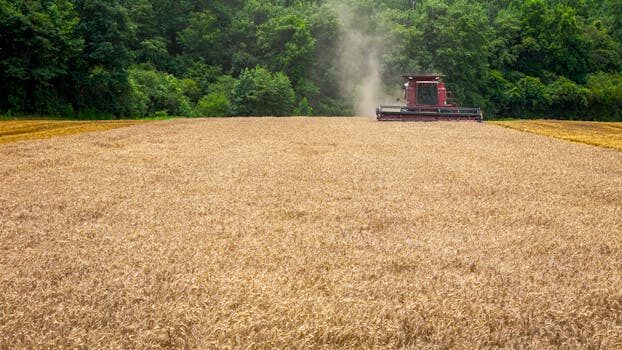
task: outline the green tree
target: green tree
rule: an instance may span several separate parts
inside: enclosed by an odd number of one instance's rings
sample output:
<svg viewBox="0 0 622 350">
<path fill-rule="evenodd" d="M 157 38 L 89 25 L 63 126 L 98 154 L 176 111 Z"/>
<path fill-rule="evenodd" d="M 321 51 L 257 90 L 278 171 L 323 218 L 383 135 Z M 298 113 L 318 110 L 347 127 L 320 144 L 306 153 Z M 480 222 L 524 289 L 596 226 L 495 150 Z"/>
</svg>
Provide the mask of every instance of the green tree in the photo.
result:
<svg viewBox="0 0 622 350">
<path fill-rule="evenodd" d="M 299 96 L 303 96 L 307 98 L 312 106 L 318 106 L 322 99 L 330 96 L 335 97 L 340 95 L 339 76 L 337 66 L 338 63 L 333 53 L 337 52 L 339 45 L 339 25 L 336 13 L 328 6 L 321 6 L 309 10 L 309 26 L 312 36 L 315 40 L 314 51 L 312 55 L 312 60 L 304 79 L 309 83 L 306 86 L 304 82 L 298 82 L 296 89 Z"/>
<path fill-rule="evenodd" d="M 607 22 L 609 29 L 609 33 L 616 39 L 618 43 L 622 43 L 622 3 L 618 0 L 603 0 L 603 18 L 605 22 Z"/>
<path fill-rule="evenodd" d="M 605 119 L 617 113 L 617 77 L 622 70 L 622 3 L 618 0 L 347 0 L 339 1 L 317 0 L 32 0 L 26 1 L 0 0 L 0 111 L 77 115 L 101 113 L 149 115 L 157 113 L 189 115 L 202 109 L 205 115 L 250 114 L 350 114 L 357 89 L 349 81 L 366 76 L 371 61 L 382 77 L 380 85 L 395 96 L 403 73 L 434 71 L 443 73 L 459 104 L 483 107 L 489 115 L 579 117 L 585 114 L 594 119 L 599 112 Z M 285 95 L 272 101 L 274 85 Z M 251 89 L 241 85 L 240 81 L 259 83 Z M 343 53 L 347 53 L 349 64 L 344 68 Z M 250 68 L 266 66 L 267 72 Z M 600 79 L 612 79 L 610 83 L 596 82 Z"/>
<path fill-rule="evenodd" d="M 295 84 L 305 77 L 313 57 L 315 40 L 311 35 L 310 27 L 304 19 L 294 14 L 289 14 L 274 18 L 258 27 L 257 41 L 266 66 L 273 71 L 281 71 L 288 75 Z"/>
<path fill-rule="evenodd" d="M 129 110 L 127 97 L 129 92 L 128 76 L 127 69 L 131 62 L 130 42 L 132 34 L 131 27 L 126 9 L 122 7 L 117 0 L 85 0 L 77 2 L 76 9 L 80 17 L 80 22 L 76 29 L 84 39 L 85 44 L 83 53 L 77 62 L 74 72 L 75 83 L 79 86 L 75 94 L 75 105 L 81 109 L 92 109 L 99 112 L 109 112 L 118 115 L 128 114 Z"/>
<path fill-rule="evenodd" d="M 503 115 L 507 115 L 511 114 L 514 101 L 512 100 L 518 98 L 523 99 L 517 95 L 519 93 L 515 85 L 506 79 L 501 71 L 493 70 L 490 73 L 489 85 L 487 91 L 491 104 L 491 108 L 485 112 L 489 115 L 496 116 Z"/>
<path fill-rule="evenodd" d="M 607 31 L 600 21 L 596 21 L 592 23 L 588 23 L 583 20 L 581 22 L 581 39 L 588 48 L 587 53 L 587 62 L 590 72 L 602 71 L 611 72 L 619 71 L 622 67 L 622 44 L 614 39 Z"/>
<path fill-rule="evenodd" d="M 446 74 L 448 83 L 462 104 L 487 107 L 487 100 L 485 95 L 488 78 L 489 45 L 493 32 L 485 8 L 480 4 L 462 0 L 458 0 L 448 4 L 442 1 L 430 1 L 419 7 L 415 25 L 419 26 L 421 33 L 418 43 L 419 49 L 409 53 L 409 57 L 419 57 L 419 66 L 427 71 L 439 71 Z"/>
<path fill-rule="evenodd" d="M 71 1 L 62 0 L 48 1 L 41 0 L 24 2 L 0 0 L 0 110 L 25 111 L 52 114 L 70 112 L 72 108 L 66 99 L 71 93 L 71 85 L 69 77 L 70 64 L 79 54 L 82 47 L 82 41 L 76 33 L 78 19 Z"/>
<path fill-rule="evenodd" d="M 491 68 L 507 73 L 516 68 L 517 62 L 521 52 L 522 32 L 522 26 L 520 18 L 520 12 L 514 7 L 509 7 L 500 10 L 494 18 L 492 22 L 495 31 L 495 35 L 490 44 L 491 56 L 490 60 Z"/>
<path fill-rule="evenodd" d="M 217 17 L 208 9 L 202 10 L 204 11 L 192 13 L 189 18 L 187 27 L 178 33 L 179 41 L 182 45 L 185 53 L 192 56 L 200 58 L 204 62 L 208 64 L 218 64 L 221 62 L 223 53 L 225 53 L 223 45 L 223 35 L 218 25 Z"/>
<path fill-rule="evenodd" d="M 587 54 L 588 46 L 581 39 L 581 30 L 575 9 L 569 6 L 560 4 L 553 4 L 544 0 L 528 0 L 521 3 L 519 9 L 521 16 L 521 42 L 518 48 L 519 54 L 514 68 L 526 74 L 543 78 L 548 78 L 559 75 L 568 77 L 575 81 L 584 81 L 588 68 Z"/>
</svg>

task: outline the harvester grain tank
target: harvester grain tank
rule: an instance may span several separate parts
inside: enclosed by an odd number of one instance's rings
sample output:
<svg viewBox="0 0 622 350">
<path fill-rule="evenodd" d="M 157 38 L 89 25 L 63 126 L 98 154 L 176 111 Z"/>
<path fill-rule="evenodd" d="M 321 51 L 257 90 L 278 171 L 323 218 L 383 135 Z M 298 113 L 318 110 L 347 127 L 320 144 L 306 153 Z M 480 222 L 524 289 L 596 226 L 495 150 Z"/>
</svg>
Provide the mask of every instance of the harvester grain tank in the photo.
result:
<svg viewBox="0 0 622 350">
<path fill-rule="evenodd" d="M 415 74 L 402 76 L 408 81 L 404 86 L 405 93 L 406 106 L 381 106 L 376 109 L 377 120 L 382 121 L 483 121 L 483 113 L 479 108 L 459 107 L 454 103 L 449 103 L 451 92 L 447 90 L 441 74 Z"/>
</svg>

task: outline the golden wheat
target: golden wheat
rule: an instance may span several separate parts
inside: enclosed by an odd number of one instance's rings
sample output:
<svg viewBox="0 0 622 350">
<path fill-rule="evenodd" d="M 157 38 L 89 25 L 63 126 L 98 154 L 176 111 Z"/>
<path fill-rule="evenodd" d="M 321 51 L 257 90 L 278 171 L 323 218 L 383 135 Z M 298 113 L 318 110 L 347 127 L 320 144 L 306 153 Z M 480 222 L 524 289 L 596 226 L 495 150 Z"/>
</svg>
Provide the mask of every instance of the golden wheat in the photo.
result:
<svg viewBox="0 0 622 350">
<path fill-rule="evenodd" d="M 289 118 L 233 119 L 162 121 L 104 132 L 0 145 L 0 348 L 99 348 L 306 349 L 497 348 L 622 348 L 622 152 L 562 141 L 478 123 L 381 123 L 361 118 Z"/>
</svg>

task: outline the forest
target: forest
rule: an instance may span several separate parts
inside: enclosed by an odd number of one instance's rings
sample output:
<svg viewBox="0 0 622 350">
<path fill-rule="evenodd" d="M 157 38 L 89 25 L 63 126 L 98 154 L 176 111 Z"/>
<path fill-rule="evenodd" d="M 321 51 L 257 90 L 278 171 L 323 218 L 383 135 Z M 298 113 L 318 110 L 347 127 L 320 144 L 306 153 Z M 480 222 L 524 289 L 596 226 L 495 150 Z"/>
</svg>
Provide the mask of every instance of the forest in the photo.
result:
<svg viewBox="0 0 622 350">
<path fill-rule="evenodd" d="M 541 118 L 622 121 L 622 0 L 607 0 L 269 0 L 0 0 L 0 113 L 7 115 L 53 115 L 75 118 L 133 118 L 166 116 L 205 117 L 229 116 L 346 115 L 372 113 L 375 104 L 400 98 L 401 74 L 416 72 L 442 72 L 459 105 L 484 108 L 488 118 Z"/>
</svg>

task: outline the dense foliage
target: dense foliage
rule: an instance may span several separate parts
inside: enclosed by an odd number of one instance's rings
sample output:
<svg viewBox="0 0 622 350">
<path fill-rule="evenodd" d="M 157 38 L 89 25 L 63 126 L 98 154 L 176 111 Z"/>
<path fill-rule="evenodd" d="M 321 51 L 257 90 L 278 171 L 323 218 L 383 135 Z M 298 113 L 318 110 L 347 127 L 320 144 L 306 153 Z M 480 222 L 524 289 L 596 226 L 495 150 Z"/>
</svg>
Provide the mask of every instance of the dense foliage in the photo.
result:
<svg viewBox="0 0 622 350">
<path fill-rule="evenodd" d="M 395 90 L 401 73 L 421 71 L 442 71 L 460 104 L 483 107 L 489 116 L 576 118 L 622 121 L 622 6 L 620 0 L 381 0 L 80 0 L 0 0 L 0 112 L 56 114 L 80 117 L 86 115 L 145 116 L 160 115 L 203 116 L 250 115 L 324 115 L 351 114 L 357 101 L 356 86 L 364 83 L 367 68 L 379 71 L 387 93 L 398 96 Z M 366 62 L 373 58 L 380 65 L 370 67 Z"/>
</svg>

